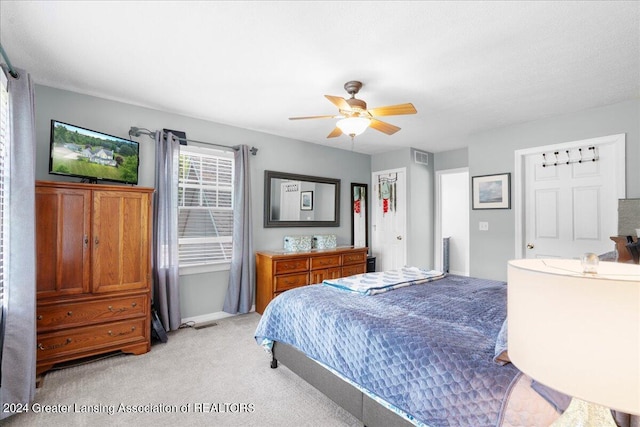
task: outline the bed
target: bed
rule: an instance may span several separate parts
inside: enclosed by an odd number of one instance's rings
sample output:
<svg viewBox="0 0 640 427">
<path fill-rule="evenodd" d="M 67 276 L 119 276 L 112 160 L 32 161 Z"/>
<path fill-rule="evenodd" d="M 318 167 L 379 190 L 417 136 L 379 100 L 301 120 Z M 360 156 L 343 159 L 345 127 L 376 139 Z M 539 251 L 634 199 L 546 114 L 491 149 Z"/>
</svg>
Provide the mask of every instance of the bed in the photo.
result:
<svg viewBox="0 0 640 427">
<path fill-rule="evenodd" d="M 360 288 L 345 284 L 344 279 L 330 283 L 311 285 L 287 291 L 276 298 L 267 306 L 255 332 L 256 341 L 272 354 L 271 368 L 282 363 L 334 400 L 368 426 L 502 426 L 549 425 L 558 415 L 556 409 L 531 387 L 531 381 L 504 358 L 506 347 L 506 284 L 502 282 L 449 275 L 442 277 L 433 274 L 430 279 L 418 280 Z M 370 274 L 357 276 L 360 283 Z"/>
</svg>

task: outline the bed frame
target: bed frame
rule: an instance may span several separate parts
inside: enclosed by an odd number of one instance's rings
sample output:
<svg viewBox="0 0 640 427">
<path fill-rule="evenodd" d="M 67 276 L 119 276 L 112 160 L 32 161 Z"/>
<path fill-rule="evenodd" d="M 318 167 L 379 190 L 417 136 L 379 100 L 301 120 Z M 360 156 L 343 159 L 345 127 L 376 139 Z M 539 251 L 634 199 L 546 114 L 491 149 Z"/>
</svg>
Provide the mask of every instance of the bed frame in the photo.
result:
<svg viewBox="0 0 640 427">
<path fill-rule="evenodd" d="M 278 342 L 274 342 L 272 353 L 271 368 L 277 368 L 278 362 L 282 362 L 286 367 L 313 386 L 355 417 L 367 427 L 385 427 L 389 426 L 406 427 L 414 426 L 410 422 L 386 408 L 350 384 L 346 382 L 290 345 Z"/>
</svg>

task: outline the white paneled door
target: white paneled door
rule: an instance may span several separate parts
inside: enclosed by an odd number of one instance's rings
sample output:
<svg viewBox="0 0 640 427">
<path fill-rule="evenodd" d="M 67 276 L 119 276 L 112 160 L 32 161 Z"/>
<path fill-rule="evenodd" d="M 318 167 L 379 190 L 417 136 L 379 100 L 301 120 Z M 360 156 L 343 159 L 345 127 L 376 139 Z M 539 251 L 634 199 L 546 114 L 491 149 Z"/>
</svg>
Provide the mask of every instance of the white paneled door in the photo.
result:
<svg viewBox="0 0 640 427">
<path fill-rule="evenodd" d="M 524 258 L 577 258 L 585 252 L 600 254 L 613 250 L 614 245 L 609 236 L 617 235 L 617 216 L 618 198 L 624 198 L 624 135 L 621 144 L 619 138 L 609 137 L 581 141 L 550 147 L 541 152 L 530 153 L 524 156 Z"/>
<path fill-rule="evenodd" d="M 373 197 L 371 201 L 372 223 L 372 251 L 376 258 L 376 271 L 384 271 L 401 268 L 406 265 L 406 168 L 373 172 L 372 180 L 373 188 Z"/>
</svg>

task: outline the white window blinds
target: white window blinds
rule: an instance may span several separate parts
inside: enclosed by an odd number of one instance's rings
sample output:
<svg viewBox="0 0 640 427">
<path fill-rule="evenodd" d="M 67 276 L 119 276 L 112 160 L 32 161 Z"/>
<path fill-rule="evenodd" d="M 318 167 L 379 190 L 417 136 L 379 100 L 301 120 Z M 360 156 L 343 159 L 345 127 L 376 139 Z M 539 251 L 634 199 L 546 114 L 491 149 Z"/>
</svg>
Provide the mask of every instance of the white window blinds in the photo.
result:
<svg viewBox="0 0 640 427">
<path fill-rule="evenodd" d="M 234 166 L 233 153 L 191 146 L 180 146 L 179 189 L 178 196 L 179 212 L 178 217 L 179 263 L 181 267 L 226 263 L 231 260 L 233 221 L 233 186 Z"/>
<path fill-rule="evenodd" d="M 6 278 L 6 272 L 7 260 L 9 255 L 7 234 L 8 230 L 8 193 L 7 189 L 8 185 L 10 134 L 9 111 L 9 97 L 7 79 L 4 72 L 0 69 L 0 325 L 2 325 L 5 310 L 4 293 L 4 285 Z"/>
</svg>

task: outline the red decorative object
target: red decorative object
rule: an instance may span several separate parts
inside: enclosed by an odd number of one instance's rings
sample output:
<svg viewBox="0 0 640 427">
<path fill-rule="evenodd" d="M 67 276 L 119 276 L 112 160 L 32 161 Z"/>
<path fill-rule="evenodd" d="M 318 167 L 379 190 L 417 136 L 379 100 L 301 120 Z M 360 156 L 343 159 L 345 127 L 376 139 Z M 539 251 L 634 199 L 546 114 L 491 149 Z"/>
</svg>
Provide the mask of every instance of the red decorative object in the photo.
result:
<svg viewBox="0 0 640 427">
<path fill-rule="evenodd" d="M 361 212 L 361 203 L 360 199 L 358 199 L 354 201 L 354 211 L 356 214 L 360 214 Z"/>
</svg>

